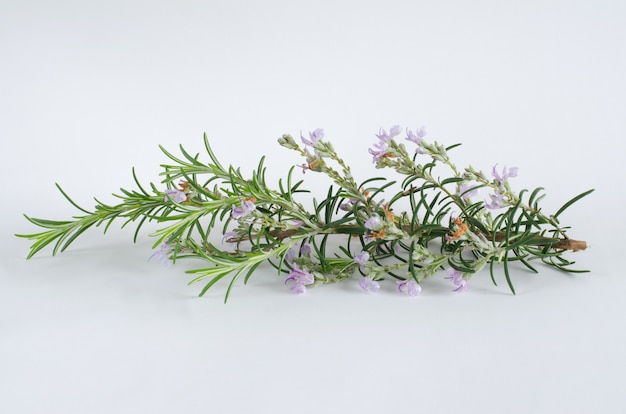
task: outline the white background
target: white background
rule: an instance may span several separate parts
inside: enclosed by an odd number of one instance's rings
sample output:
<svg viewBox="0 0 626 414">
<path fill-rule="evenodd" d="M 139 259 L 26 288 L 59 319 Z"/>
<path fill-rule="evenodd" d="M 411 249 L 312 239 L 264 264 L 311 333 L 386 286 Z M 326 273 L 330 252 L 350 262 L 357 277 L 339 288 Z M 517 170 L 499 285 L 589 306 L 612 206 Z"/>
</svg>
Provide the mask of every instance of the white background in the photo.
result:
<svg viewBox="0 0 626 414">
<path fill-rule="evenodd" d="M 0 1 L 0 131 L 2 150 L 0 293 L 0 413 L 338 413 L 343 412 L 626 413 L 625 279 L 618 261 L 623 248 L 623 173 L 626 102 L 626 7 L 622 1 L 353 1 L 177 1 L 91 1 Z M 471 164 L 487 172 L 495 162 L 521 168 L 514 188 L 546 187 L 545 209 L 552 209 L 589 187 L 597 190 L 562 216 L 573 238 L 586 240 L 592 248 L 569 256 L 592 273 L 572 276 L 543 268 L 538 276 L 517 268 L 512 276 L 519 295 L 511 296 L 502 277 L 496 288 L 486 272 L 473 277 L 470 291 L 456 295 L 441 275 L 426 283 L 420 298 L 401 297 L 390 283 L 374 296 L 362 292 L 355 281 L 311 290 L 304 296 L 292 295 L 269 267 L 258 271 L 247 286 L 237 286 L 227 306 L 222 303 L 225 283 L 198 299 L 199 286 L 187 286 L 189 261 L 166 270 L 147 260 L 151 253 L 150 228 L 132 245 L 132 229 L 114 225 L 105 237 L 99 228 L 86 233 L 66 252 L 52 259 L 49 249 L 27 262 L 29 242 L 12 235 L 37 231 L 21 215 L 63 220 L 77 213 L 53 187 L 56 181 L 81 205 L 91 208 L 93 196 L 110 203 L 119 187 L 132 187 L 131 166 L 143 182 L 159 182 L 160 143 L 174 152 L 179 142 L 192 152 L 201 152 L 204 131 L 222 160 L 250 172 L 262 154 L 268 155 L 270 183 L 300 161 L 275 143 L 278 136 L 322 127 L 360 180 L 377 174 L 367 150 L 379 128 L 397 124 L 412 128 L 427 125 L 430 140 L 465 144 L 455 154 L 459 167 Z M 307 173 L 308 186 L 321 197 L 328 181 Z"/>
</svg>

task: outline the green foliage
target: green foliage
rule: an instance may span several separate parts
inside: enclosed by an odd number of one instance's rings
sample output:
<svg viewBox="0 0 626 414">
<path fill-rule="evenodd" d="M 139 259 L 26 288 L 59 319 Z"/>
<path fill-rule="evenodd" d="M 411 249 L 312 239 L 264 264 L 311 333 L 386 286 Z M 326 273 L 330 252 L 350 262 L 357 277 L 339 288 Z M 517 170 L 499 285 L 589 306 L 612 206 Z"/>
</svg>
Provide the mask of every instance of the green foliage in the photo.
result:
<svg viewBox="0 0 626 414">
<path fill-rule="evenodd" d="M 180 147 L 181 156 L 176 156 L 161 147 L 168 161 L 163 167 L 161 186 L 150 183 L 148 192 L 138 181 L 134 171 L 135 190 L 120 189 L 118 204 L 108 205 L 97 200 L 93 211 L 80 207 L 57 185 L 60 192 L 81 213 L 69 220 L 57 221 L 25 217 L 44 231 L 19 236 L 33 241 L 28 259 L 50 244 L 53 255 L 68 248 L 73 241 L 90 227 L 103 225 L 105 232 L 114 220 L 121 219 L 122 225 L 135 224 L 134 241 L 145 222 L 155 221 L 164 225 L 154 232 L 154 247 L 166 245 L 170 260 L 193 258 L 207 261 L 210 266 L 188 271 L 194 277 L 190 283 L 205 283 L 199 295 L 230 275 L 225 301 L 241 276 L 245 284 L 258 267 L 265 261 L 297 282 L 292 276 L 300 269 L 313 280 L 307 286 L 338 282 L 349 278 L 356 272 L 377 282 L 387 277 L 400 281 L 410 280 L 419 283 L 446 268 L 462 274 L 465 282 L 488 265 L 492 281 L 497 284 L 496 267 L 501 265 L 507 285 L 515 293 L 512 277 L 515 261 L 536 274 L 537 270 L 531 263 L 535 260 L 567 272 L 579 272 L 564 255 L 569 250 L 585 250 L 586 243 L 569 239 L 558 217 L 567 209 L 594 190 L 586 191 L 568 201 L 553 215 L 543 214 L 540 204 L 545 195 L 542 188 L 514 193 L 507 179 L 496 175 L 491 179 L 470 167 L 461 172 L 451 161 L 448 152 L 459 145 L 444 148 L 441 144 L 419 141 L 415 155 L 410 155 L 405 145 L 390 138 L 374 158 L 376 168 L 393 168 L 403 179 L 398 182 L 375 176 L 357 184 L 349 168 L 328 142 L 315 138 L 302 149 L 290 135 L 283 135 L 278 142 L 307 159 L 302 170 L 326 174 L 332 182 L 322 200 L 314 200 L 310 211 L 296 200 L 303 191 L 303 180 L 294 181 L 294 166 L 274 189 L 266 183 L 264 156 L 249 178 L 233 166 L 223 167 L 204 136 L 207 162 Z M 494 205 L 472 200 L 476 191 L 490 191 Z M 217 246 L 215 228 L 219 223 L 226 245 Z M 366 254 L 368 261 L 357 264 L 356 256 Z M 450 174 L 443 178 L 437 176 L 443 168 Z"/>
</svg>

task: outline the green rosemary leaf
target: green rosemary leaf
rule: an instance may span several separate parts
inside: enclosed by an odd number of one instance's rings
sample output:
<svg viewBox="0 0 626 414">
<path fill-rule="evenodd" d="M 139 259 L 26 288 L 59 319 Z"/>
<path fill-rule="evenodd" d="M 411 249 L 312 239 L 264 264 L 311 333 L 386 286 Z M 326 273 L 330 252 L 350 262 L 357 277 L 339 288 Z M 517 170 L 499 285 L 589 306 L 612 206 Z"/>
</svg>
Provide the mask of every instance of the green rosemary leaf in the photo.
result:
<svg viewBox="0 0 626 414">
<path fill-rule="evenodd" d="M 492 257 L 489 262 L 489 270 L 491 279 L 494 286 L 497 286 L 497 284 L 494 273 L 495 258 Z"/>
<path fill-rule="evenodd" d="M 595 190 L 593 189 L 586 191 L 576 196 L 564 204 L 552 217 L 556 218 L 568 208 L 573 204 L 584 197 L 590 194 Z"/>
<path fill-rule="evenodd" d="M 474 273 L 474 271 L 471 267 L 458 263 L 454 260 L 451 257 L 448 261 L 448 265 L 452 268 L 459 271 L 459 272 L 469 274 Z"/>
<path fill-rule="evenodd" d="M 444 149 L 447 151 L 449 151 L 462 145 L 461 143 L 456 143 L 458 144 L 454 144 L 449 146 Z"/>
<path fill-rule="evenodd" d="M 538 202 L 540 200 L 536 197 L 545 189 L 542 187 L 537 187 L 531 194 L 528 201 L 528 205 L 532 207 L 533 206 L 536 204 L 536 198 Z"/>
<path fill-rule="evenodd" d="M 142 193 L 144 195 L 147 197 L 149 197 L 150 196 L 148 192 L 144 189 L 138 179 L 135 168 L 133 166 L 132 169 L 132 176 L 135 183 Z M 122 191 L 124 191 L 123 188 Z"/>
<path fill-rule="evenodd" d="M 508 285 L 511 291 L 515 296 L 516 293 L 513 284 L 510 277 L 510 273 L 508 263 L 509 259 L 508 258 L 508 251 L 506 252 L 503 258 L 503 265 L 505 277 Z"/>
<path fill-rule="evenodd" d="M 223 272 L 222 272 L 213 277 L 202 289 L 199 294 L 200 297 L 204 296 L 207 291 L 216 283 L 228 274 L 229 273 Z M 188 283 L 191 284 L 191 283 L 192 282 Z"/>
<path fill-rule="evenodd" d="M 441 181 L 440 185 L 443 186 L 454 183 L 458 183 L 463 181 L 466 180 L 462 177 L 451 177 L 446 179 L 445 179 L 442 181 Z"/>
<path fill-rule="evenodd" d="M 521 262 L 530 270 L 534 273 L 538 273 L 538 270 L 531 265 L 526 259 L 526 257 L 518 256 L 519 257 Z M 516 255 L 519 253 L 515 252 Z"/>
<path fill-rule="evenodd" d="M 375 198 L 376 197 L 386 189 L 390 187 L 396 183 L 395 181 L 391 181 L 385 184 L 373 191 L 372 192 L 369 197 L 371 198 Z"/>
<path fill-rule="evenodd" d="M 89 211 L 84 209 L 74 202 L 65 192 L 58 183 L 55 183 L 55 185 L 65 198 L 76 208 L 81 211 L 87 214 L 93 214 Z"/>
</svg>

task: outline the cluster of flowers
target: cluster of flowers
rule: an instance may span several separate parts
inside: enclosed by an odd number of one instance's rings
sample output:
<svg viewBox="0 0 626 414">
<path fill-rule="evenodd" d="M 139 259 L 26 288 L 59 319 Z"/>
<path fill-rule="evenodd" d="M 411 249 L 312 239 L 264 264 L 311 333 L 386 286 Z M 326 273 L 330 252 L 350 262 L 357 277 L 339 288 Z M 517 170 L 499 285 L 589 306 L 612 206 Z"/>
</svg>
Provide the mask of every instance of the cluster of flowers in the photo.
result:
<svg viewBox="0 0 626 414">
<path fill-rule="evenodd" d="M 299 166 L 303 171 L 323 173 L 333 181 L 325 198 L 319 203 L 314 199 L 312 210 L 298 203 L 296 195 L 307 191 L 300 186 L 304 181 L 292 182 L 294 167 L 290 169 L 286 180 L 280 180 L 278 190 L 267 186 L 262 157 L 251 178 L 243 176 L 239 168 L 223 167 L 213 152 L 206 137 L 203 142 L 211 161 L 205 162 L 181 148 L 181 158 L 160 147 L 172 163 L 162 165 L 163 191 L 151 183 L 148 192 L 132 174 L 138 188 L 134 190 L 121 189 L 116 206 L 98 202 L 92 212 L 80 207 L 59 187 L 62 195 L 82 213 L 69 220 L 58 221 L 24 217 L 43 231 L 16 235 L 33 241 L 28 259 L 50 244 L 54 254 L 65 249 L 87 229 L 119 219 L 137 223 L 136 235 L 145 222 L 155 221 L 164 225 L 153 233 L 156 249 L 150 258 L 167 267 L 180 258 L 195 258 L 207 261 L 210 266 L 186 271 L 196 276 L 190 283 L 205 281 L 200 296 L 226 276 L 232 276 L 224 300 L 240 275 L 246 281 L 262 262 L 268 262 L 286 276 L 284 283 L 290 291 L 301 294 L 311 287 L 346 280 L 360 273 L 357 284 L 365 292 L 379 292 L 383 279 L 394 277 L 396 291 L 409 296 L 419 296 L 425 279 L 442 272 L 455 292 L 465 291 L 472 276 L 487 266 L 495 285 L 494 267 L 501 264 L 509 288 L 516 293 L 510 278 L 509 263 L 513 261 L 536 272 L 530 261 L 535 260 L 567 272 L 582 272 L 570 267 L 573 263 L 562 256 L 562 252 L 586 250 L 586 243 L 568 238 L 558 216 L 570 206 L 593 191 L 589 190 L 574 197 L 552 215 L 544 214 L 538 202 L 543 198 L 542 188 L 514 193 L 508 181 L 518 175 L 518 169 L 493 166 L 490 176 L 470 167 L 460 170 L 451 161 L 447 152 L 458 145 L 446 146 L 425 139 L 427 132 L 424 127 L 404 130 L 396 125 L 387 130 L 380 129 L 369 151 L 375 168 L 393 168 L 403 179 L 400 184 L 382 177 L 372 177 L 357 184 L 349 167 L 324 137 L 324 131 L 318 128 L 297 140 L 287 133 L 278 139 L 280 145 L 296 152 L 307 161 Z M 327 249 L 327 240 L 330 236 L 346 240 L 340 252 Z M 223 226 L 222 246 L 208 239 L 219 221 Z M 393 212 L 404 200 L 410 207 L 408 211 Z M 479 190 L 488 192 L 480 202 Z"/>
<path fill-rule="evenodd" d="M 384 129 L 380 129 L 379 133 L 374 135 L 379 139 L 368 151 L 373 156 L 372 161 L 377 167 L 386 167 L 386 160 L 403 157 L 397 146 L 392 140 L 402 134 L 402 128 L 397 125 L 390 127 L 389 132 Z M 506 198 L 510 188 L 508 180 L 517 176 L 519 168 L 515 167 L 508 168 L 504 166 L 501 173 L 498 170 L 498 163 L 492 169 L 493 183 L 496 184 L 493 194 L 489 194 L 490 199 L 483 204 L 487 209 L 494 210 L 500 209 L 506 206 L 507 202 Z M 415 154 L 428 154 L 439 160 L 448 161 L 447 153 L 444 147 L 431 144 L 425 142 L 424 138 L 427 134 L 426 128 L 422 126 L 414 131 L 406 129 L 406 135 L 405 140 L 416 144 Z M 478 194 L 476 183 L 467 181 L 459 185 L 459 195 L 466 201 Z"/>
<path fill-rule="evenodd" d="M 285 281 L 290 290 L 299 294 L 305 293 L 308 287 L 316 284 L 316 276 L 308 267 L 312 262 L 310 244 L 306 240 L 299 247 L 293 246 L 286 254 L 284 260 L 291 269 Z M 372 156 L 372 162 L 378 167 L 389 166 L 385 163 L 403 156 L 404 146 L 399 146 L 393 139 L 402 134 L 402 129 L 397 125 L 390 128 L 388 133 L 384 128 L 375 134 L 378 140 L 369 151 Z M 388 204 L 382 204 L 384 216 L 373 214 L 365 220 L 363 225 L 367 231 L 364 238 L 366 242 L 388 237 L 390 233 L 397 233 L 391 237 L 402 237 L 402 233 L 394 226 L 397 217 L 391 212 Z M 493 210 L 505 207 L 510 200 L 505 199 L 510 191 L 508 180 L 517 176 L 518 169 L 504 167 L 500 173 L 496 164 L 492 169 L 494 191 L 484 203 L 485 208 Z M 321 171 L 325 166 L 319 144 L 323 142 L 324 132 L 321 128 L 308 133 L 308 138 L 300 135 L 307 163 L 299 166 L 304 171 Z M 351 257 L 363 275 L 357 283 L 364 291 L 372 293 L 379 291 L 378 272 L 372 270 L 376 267 L 370 263 L 370 253 L 364 250 Z M 415 154 L 428 154 L 437 159 L 447 161 L 446 149 L 436 144 L 429 144 L 424 141 L 427 131 L 423 126 L 413 131 L 407 128 L 405 140 L 416 145 Z M 251 224 L 250 216 L 257 210 L 254 197 L 240 199 L 240 203 L 231 205 L 231 218 L 244 227 Z M 181 203 L 189 200 L 189 190 L 187 182 L 181 180 L 180 189 L 168 189 L 164 191 L 164 201 L 168 202 Z M 468 278 L 458 270 L 449 268 L 445 279 L 450 280 L 454 286 L 454 291 L 462 292 L 468 289 Z M 445 236 L 445 241 L 452 242 L 463 238 L 469 230 L 467 225 L 458 217 L 452 219 L 451 234 Z M 423 289 L 418 282 L 412 278 L 396 281 L 398 292 L 416 297 Z M 465 202 L 477 195 L 477 184 L 466 180 L 458 186 L 458 194 Z M 157 259 L 167 268 L 171 265 L 171 247 L 164 242 L 151 257 Z M 226 231 L 221 243 L 231 250 L 236 248 L 240 235 L 234 231 Z M 363 200 L 351 198 L 339 206 L 341 210 L 350 211 Z M 291 220 L 291 227 L 296 228 L 304 224 L 299 220 Z"/>
</svg>

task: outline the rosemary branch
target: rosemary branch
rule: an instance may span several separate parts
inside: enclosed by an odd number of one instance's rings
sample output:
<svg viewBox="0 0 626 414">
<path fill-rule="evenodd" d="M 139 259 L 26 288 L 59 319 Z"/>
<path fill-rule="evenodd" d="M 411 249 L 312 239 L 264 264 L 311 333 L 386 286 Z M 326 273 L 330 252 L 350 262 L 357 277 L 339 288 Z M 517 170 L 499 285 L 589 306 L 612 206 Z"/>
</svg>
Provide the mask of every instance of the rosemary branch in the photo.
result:
<svg viewBox="0 0 626 414">
<path fill-rule="evenodd" d="M 285 282 L 291 290 L 301 294 L 312 286 L 343 281 L 360 273 L 359 285 L 370 293 L 377 290 L 386 276 L 396 281 L 399 292 L 416 295 L 421 291 L 424 280 L 444 270 L 456 291 L 466 290 L 472 276 L 488 266 L 492 281 L 496 283 L 494 269 L 501 264 L 509 288 L 515 293 L 511 278 L 511 262 L 517 262 L 534 272 L 538 272 L 531 262 L 536 260 L 567 272 L 579 272 L 563 254 L 587 249 L 587 242 L 570 239 L 558 216 L 593 190 L 586 191 L 569 200 L 554 214 L 545 214 L 539 205 L 544 196 L 542 188 L 513 192 L 509 181 L 519 173 L 516 168 L 492 169 L 491 178 L 471 167 L 460 169 L 451 160 L 449 152 L 459 145 L 446 147 L 436 142 L 425 142 L 426 129 L 406 130 L 406 139 L 413 148 L 413 154 L 397 138 L 403 131 L 395 125 L 388 131 L 380 130 L 375 144 L 369 151 L 375 168 L 392 168 L 404 179 L 399 183 L 378 176 L 359 182 L 353 176 L 350 168 L 319 129 L 301 137 L 302 147 L 288 134 L 279 138 L 280 145 L 296 151 L 306 162 L 290 168 L 285 180 L 280 179 L 277 188 L 269 188 L 265 178 L 264 156 L 248 179 L 238 168 L 222 166 L 204 136 L 204 146 L 209 159 L 204 161 L 180 147 L 180 157 L 160 147 L 170 163 L 162 164 L 161 185 L 150 183 L 149 192 L 141 184 L 132 170 L 137 190 L 122 189 L 115 197 L 122 201 L 110 206 L 97 200 L 93 211 L 79 206 L 57 185 L 62 194 L 81 214 L 69 220 L 59 221 L 25 217 L 44 231 L 19 236 L 33 241 L 28 259 L 50 244 L 53 255 L 66 249 L 87 229 L 104 225 L 104 232 L 117 219 L 123 219 L 122 227 L 135 222 L 134 241 L 145 222 L 154 221 L 165 225 L 151 234 L 155 239 L 153 256 L 167 266 L 178 259 L 195 258 L 207 261 L 210 266 L 188 271 L 194 278 L 190 283 L 205 282 L 201 295 L 227 275 L 231 277 L 224 301 L 241 275 L 246 283 L 257 268 L 266 262 L 287 276 Z M 295 181 L 293 173 L 299 168 L 306 172 L 326 174 L 332 182 L 322 200 L 313 199 L 313 209 L 306 209 L 297 199 L 299 194 L 308 191 L 302 187 L 304 180 Z M 345 242 L 336 249 L 327 247 L 330 235 Z M 448 168 L 450 175 L 442 178 L 433 174 L 438 165 Z M 222 240 L 220 246 L 214 235 L 218 223 Z M 400 199 L 409 204 L 408 210 L 401 212 Z"/>
</svg>

